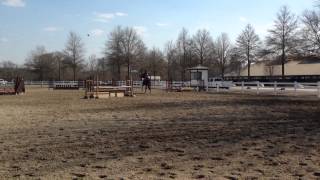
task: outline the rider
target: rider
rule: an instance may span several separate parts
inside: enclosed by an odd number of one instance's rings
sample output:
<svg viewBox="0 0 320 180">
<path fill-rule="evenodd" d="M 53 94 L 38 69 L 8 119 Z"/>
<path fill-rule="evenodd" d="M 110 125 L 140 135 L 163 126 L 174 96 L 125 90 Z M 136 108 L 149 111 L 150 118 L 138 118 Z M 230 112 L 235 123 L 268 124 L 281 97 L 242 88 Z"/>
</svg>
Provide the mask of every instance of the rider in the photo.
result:
<svg viewBox="0 0 320 180">
<path fill-rule="evenodd" d="M 145 94 L 147 90 L 148 88 L 151 94 L 151 80 L 149 75 L 146 70 L 142 75 L 143 82 L 143 86 L 145 86 Z"/>
</svg>

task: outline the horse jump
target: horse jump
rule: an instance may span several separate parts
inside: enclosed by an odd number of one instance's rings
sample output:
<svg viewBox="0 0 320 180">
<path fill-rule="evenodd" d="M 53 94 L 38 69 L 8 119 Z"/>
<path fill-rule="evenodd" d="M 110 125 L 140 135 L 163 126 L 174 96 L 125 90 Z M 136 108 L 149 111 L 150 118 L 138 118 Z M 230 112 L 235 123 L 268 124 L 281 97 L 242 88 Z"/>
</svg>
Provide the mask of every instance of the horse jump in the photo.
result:
<svg viewBox="0 0 320 180">
<path fill-rule="evenodd" d="M 15 82 L 14 80 L 14 84 L 13 86 L 3 85 L 5 86 L 0 86 L 0 95 L 17 95 L 24 94 L 25 92 L 25 86 L 24 81 L 22 77 L 16 77 Z"/>
<path fill-rule="evenodd" d="M 97 77 L 94 77 L 93 80 L 89 80 L 85 81 L 85 99 L 93 99 L 91 98 L 97 99 L 101 98 L 103 99 L 116 97 L 119 98 L 127 96 L 128 97 L 132 97 L 134 96 L 132 82 L 128 80 L 126 86 L 105 86 L 101 85 L 101 84 Z"/>
</svg>

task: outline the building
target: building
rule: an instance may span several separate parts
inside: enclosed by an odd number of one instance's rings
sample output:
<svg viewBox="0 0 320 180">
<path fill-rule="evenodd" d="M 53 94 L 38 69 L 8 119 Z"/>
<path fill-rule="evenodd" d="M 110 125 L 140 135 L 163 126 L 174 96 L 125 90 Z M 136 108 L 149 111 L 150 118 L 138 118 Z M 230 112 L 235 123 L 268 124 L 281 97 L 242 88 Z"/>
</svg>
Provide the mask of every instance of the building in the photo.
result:
<svg viewBox="0 0 320 180">
<path fill-rule="evenodd" d="M 188 69 L 190 72 L 191 87 L 196 87 L 200 89 L 198 90 L 208 90 L 208 67 L 203 67 L 205 66 L 198 65 L 198 66 L 191 68 Z"/>
<path fill-rule="evenodd" d="M 285 65 L 285 75 L 288 76 L 293 76 L 314 75 L 320 75 L 320 57 L 310 56 L 309 57 L 289 58 L 286 64 Z M 282 67 L 281 62 L 277 61 L 261 61 L 251 65 L 251 76 L 281 76 L 282 74 Z M 241 71 L 240 76 L 248 76 L 248 71 L 247 67 Z"/>
</svg>

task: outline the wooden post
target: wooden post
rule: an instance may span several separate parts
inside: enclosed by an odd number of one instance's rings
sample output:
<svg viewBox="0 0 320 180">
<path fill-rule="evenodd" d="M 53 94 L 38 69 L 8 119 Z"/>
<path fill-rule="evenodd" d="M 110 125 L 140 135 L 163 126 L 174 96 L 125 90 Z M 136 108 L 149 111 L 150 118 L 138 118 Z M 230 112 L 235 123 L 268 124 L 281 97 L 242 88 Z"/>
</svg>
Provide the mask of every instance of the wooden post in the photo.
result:
<svg viewBox="0 0 320 180">
<path fill-rule="evenodd" d="M 220 87 L 218 83 L 217 85 L 217 93 L 221 92 L 220 91 Z"/>
<path fill-rule="evenodd" d="M 242 81 L 241 87 L 241 91 L 243 95 L 244 93 L 244 81 Z"/>
<path fill-rule="evenodd" d="M 317 88 L 318 90 L 318 98 L 320 98 L 320 82 L 319 80 Z"/>
<path fill-rule="evenodd" d="M 274 85 L 274 95 L 277 95 L 277 82 L 275 80 Z"/>
<path fill-rule="evenodd" d="M 97 75 L 96 77 L 96 99 L 99 99 L 99 94 L 98 96 L 99 88 L 99 80 Z"/>
<path fill-rule="evenodd" d="M 258 80 L 257 82 L 257 95 L 259 95 L 260 86 L 260 82 Z"/>
<path fill-rule="evenodd" d="M 297 96 L 297 89 L 298 85 L 296 81 L 294 83 L 294 96 Z"/>
<path fill-rule="evenodd" d="M 85 84 L 85 97 L 83 98 L 88 99 L 87 93 L 88 95 L 87 91 L 88 91 L 87 83 L 86 80 L 84 86 Z"/>
<path fill-rule="evenodd" d="M 130 93 L 131 97 L 134 97 L 134 90 L 133 77 L 131 72 L 130 77 L 130 82 L 131 90 L 130 88 L 131 94 Z"/>
</svg>

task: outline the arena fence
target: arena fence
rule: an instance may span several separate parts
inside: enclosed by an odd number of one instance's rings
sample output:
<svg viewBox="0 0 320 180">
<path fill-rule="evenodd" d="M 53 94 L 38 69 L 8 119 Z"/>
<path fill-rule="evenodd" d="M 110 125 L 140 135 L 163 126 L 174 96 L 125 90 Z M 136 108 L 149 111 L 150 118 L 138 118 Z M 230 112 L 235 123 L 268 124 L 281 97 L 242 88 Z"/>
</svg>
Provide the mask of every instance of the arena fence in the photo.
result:
<svg viewBox="0 0 320 180">
<path fill-rule="evenodd" d="M 225 87 L 220 87 L 215 84 L 215 87 L 209 83 L 209 88 L 208 86 L 210 92 L 239 92 L 243 94 L 246 93 L 254 93 L 258 95 L 261 94 L 271 94 L 275 95 L 288 94 L 296 96 L 302 94 L 313 94 L 320 98 L 320 82 L 315 83 L 299 82 L 270 82 L 250 81 L 252 82 L 245 81 L 240 82 L 233 82 L 233 85 L 227 89 L 222 89 Z M 70 85 L 79 87 L 79 89 L 84 89 L 84 81 L 26 81 L 25 84 L 28 85 L 37 85 L 37 86 L 53 88 L 56 86 L 66 86 Z M 168 87 L 168 81 L 152 81 L 152 88 L 157 89 L 166 90 Z M 170 83 L 171 87 L 190 87 L 190 81 L 182 82 L 184 81 L 174 81 Z M 119 81 L 115 82 L 109 81 L 101 81 L 101 84 L 110 85 L 114 84 L 117 86 L 125 86 L 127 81 Z M 133 81 L 134 88 L 142 88 L 142 81 Z"/>
<path fill-rule="evenodd" d="M 314 83 L 305 83 L 293 82 L 295 83 L 289 82 L 258 82 L 260 81 L 252 82 L 246 82 L 242 81 L 244 82 L 237 82 L 233 83 L 235 87 L 231 87 L 230 90 L 231 91 L 241 92 L 242 94 L 247 93 L 256 93 L 257 95 L 261 94 L 286 95 L 292 95 L 296 96 L 301 95 L 316 95 L 319 99 L 320 97 L 320 82 Z M 220 92 L 219 88 L 216 88 L 216 92 Z"/>
</svg>

